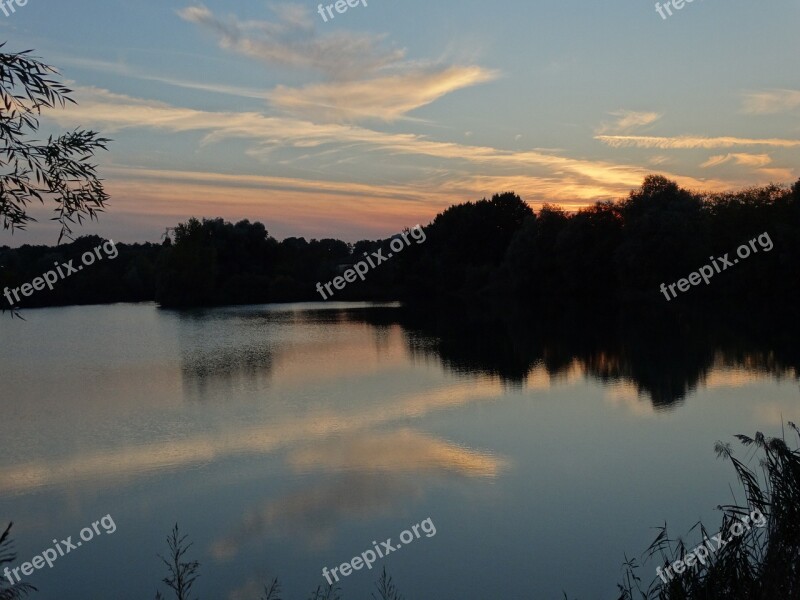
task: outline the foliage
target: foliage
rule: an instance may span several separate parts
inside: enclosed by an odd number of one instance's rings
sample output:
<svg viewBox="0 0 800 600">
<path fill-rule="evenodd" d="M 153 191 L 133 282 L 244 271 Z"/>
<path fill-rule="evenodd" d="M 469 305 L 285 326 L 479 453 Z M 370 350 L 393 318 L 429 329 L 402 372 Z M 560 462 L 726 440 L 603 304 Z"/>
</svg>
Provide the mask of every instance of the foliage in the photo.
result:
<svg viewBox="0 0 800 600">
<path fill-rule="evenodd" d="M 767 438 L 761 432 L 752 437 L 736 436 L 745 447 L 752 447 L 763 455 L 760 465 L 764 474 L 763 480 L 745 464 L 735 457 L 729 445 L 717 442 L 716 453 L 732 463 L 745 493 L 744 505 L 729 505 L 718 507 L 724 512 L 720 531 L 728 532 L 732 525 L 756 509 L 766 517 L 766 529 L 752 527 L 739 536 L 725 536 L 732 538 L 703 564 L 698 563 L 665 582 L 656 576 L 645 590 L 637 573 L 641 566 L 634 560 L 626 560 L 624 581 L 620 586 L 619 600 L 725 600 L 733 598 L 744 600 L 762 600 L 800 597 L 800 449 L 791 450 L 783 438 Z M 669 539 L 665 525 L 645 554 L 648 558 L 657 555 L 664 567 L 686 556 L 690 547 L 682 540 Z M 711 539 L 710 533 L 701 523 L 696 526 L 703 539 Z M 788 424 L 800 439 L 800 431 L 793 423 Z"/>
<path fill-rule="evenodd" d="M 36 588 L 26 583 L 17 583 L 11 587 L 7 587 L 5 583 L 6 579 L 4 577 L 0 579 L 0 600 L 17 600 L 27 596 L 29 592 L 36 591 Z M 10 523 L 5 530 L 0 536 L 0 568 L 5 564 L 12 564 L 16 559 L 16 555 L 12 550 L 12 543 L 10 539 L 10 533 L 13 523 Z"/>
<path fill-rule="evenodd" d="M 593 310 L 600 306 L 651 308 L 657 312 L 681 314 L 692 308 L 714 313 L 721 309 L 761 315 L 765 291 L 770 294 L 772 312 L 791 315 L 800 293 L 800 219 L 800 180 L 791 189 L 774 185 L 720 194 L 693 193 L 662 177 L 650 176 L 624 200 L 600 202 L 571 214 L 548 204 L 534 212 L 513 192 L 449 207 L 425 227 L 426 242 L 406 245 L 402 252 L 369 271 L 364 282 L 357 280 L 336 291 L 332 300 L 401 300 L 416 306 L 459 303 L 482 310 L 488 306 L 501 313 L 512 307 L 521 313 L 534 314 L 554 307 Z M 175 238 L 158 247 L 153 244 L 127 246 L 125 274 L 124 290 L 101 277 L 97 266 L 84 271 L 81 294 L 40 293 L 22 303 L 22 307 L 75 302 L 112 302 L 132 299 L 155 300 L 163 307 L 181 307 L 323 300 L 316 290 L 316 282 L 327 283 L 367 256 L 380 250 L 388 257 L 390 239 L 359 241 L 352 245 L 336 239 L 273 238 L 262 223 L 244 220 L 233 224 L 220 219 L 191 219 L 174 228 Z M 734 259 L 737 247 L 766 232 L 775 246 L 771 251 L 759 251 L 730 269 L 715 274 L 709 285 L 702 284 L 667 302 L 659 285 L 674 283 L 726 253 Z M 0 251 L 0 286 L 13 275 L 14 284 L 29 281 L 49 268 L 42 258 L 63 248 L 25 247 Z"/>
<path fill-rule="evenodd" d="M 282 600 L 280 597 L 281 587 L 276 577 L 271 582 L 269 586 L 265 585 L 264 590 L 264 595 L 258 600 Z"/>
<path fill-rule="evenodd" d="M 155 287 L 156 265 L 161 247 L 155 244 L 129 244 L 115 243 L 119 255 L 115 258 L 99 261 L 89 267 L 58 281 L 52 291 L 46 288 L 27 298 L 22 298 L 21 307 L 32 307 L 128 302 L 152 301 Z M 13 249 L 0 245 L 0 294 L 7 287 L 14 289 L 55 268 L 54 263 L 64 263 L 72 259 L 77 266 L 82 254 L 102 244 L 104 240 L 97 236 L 83 236 L 70 243 L 54 247 L 26 245 Z M 0 295 L 0 302 L 7 304 L 7 300 Z"/>
<path fill-rule="evenodd" d="M 71 96 L 72 91 L 54 78 L 58 73 L 55 69 L 30 56 L 30 50 L 18 53 L 0 53 L 0 169 L 0 216 L 4 229 L 24 229 L 34 218 L 28 214 L 28 206 L 34 199 L 44 204 L 49 198 L 57 203 L 55 220 L 62 226 L 58 241 L 72 233 L 71 225 L 77 220 L 79 224 L 86 218 L 95 219 L 109 198 L 96 172 L 96 165 L 88 162 L 98 149 L 106 149 L 109 140 L 99 136 L 98 132 L 76 129 L 54 138 L 50 136 L 45 143 L 29 138 L 39 130 L 39 118 L 43 109 L 64 108 L 67 103 L 75 103 Z"/>
<path fill-rule="evenodd" d="M 373 600 L 404 600 L 403 596 L 399 594 L 396 587 L 391 578 L 387 573 L 384 566 L 380 580 L 375 584 L 379 594 L 379 599 L 373 593 L 372 596 Z"/>
<path fill-rule="evenodd" d="M 339 593 L 340 591 L 338 586 L 328 584 L 327 586 L 319 586 L 313 591 L 309 597 L 309 600 L 341 600 Z"/>
<path fill-rule="evenodd" d="M 175 595 L 176 600 L 190 600 L 191 589 L 198 577 L 197 572 L 201 563 L 195 560 L 186 560 L 186 555 L 191 548 L 192 544 L 187 542 L 187 535 L 180 536 L 178 524 L 176 523 L 167 539 L 169 550 L 168 558 L 159 556 L 168 569 L 169 575 L 162 580 Z M 157 598 L 161 596 L 159 592 Z"/>
</svg>

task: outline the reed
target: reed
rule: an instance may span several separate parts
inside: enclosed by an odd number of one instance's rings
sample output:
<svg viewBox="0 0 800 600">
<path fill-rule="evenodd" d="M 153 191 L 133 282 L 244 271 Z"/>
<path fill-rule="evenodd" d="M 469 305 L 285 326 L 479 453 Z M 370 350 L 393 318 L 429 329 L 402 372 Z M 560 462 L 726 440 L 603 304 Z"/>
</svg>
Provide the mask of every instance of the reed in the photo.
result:
<svg viewBox="0 0 800 600">
<path fill-rule="evenodd" d="M 4 579 L 0 579 L 0 600 L 17 600 L 26 596 L 31 592 L 37 589 L 29 584 L 19 583 L 11 587 L 7 587 Z M 10 537 L 10 533 L 13 523 L 10 523 L 0 537 L 0 570 L 2 570 L 3 565 L 13 563 L 17 559 L 16 555 L 13 551 L 13 544 Z"/>
<path fill-rule="evenodd" d="M 619 600 L 766 600 L 800 598 L 800 448 L 791 449 L 785 441 L 785 430 L 781 438 L 768 438 L 759 432 L 753 437 L 742 435 L 736 436 L 742 445 L 760 455 L 759 467 L 756 472 L 735 456 L 730 444 L 717 443 L 715 447 L 718 456 L 731 462 L 744 492 L 743 503 L 718 507 L 723 513 L 721 531 L 727 532 L 734 523 L 757 509 L 766 517 L 767 523 L 764 528 L 753 528 L 732 539 L 709 557 L 705 564 L 698 563 L 666 582 L 656 576 L 645 589 L 638 574 L 643 567 L 634 559 L 625 559 L 623 581 L 619 586 Z M 681 539 L 670 539 L 665 524 L 643 556 L 648 563 L 654 556 L 664 567 L 687 556 L 689 546 Z M 704 540 L 712 536 L 701 522 L 691 529 L 698 530 Z M 800 441 L 800 430 L 793 422 L 788 425 Z"/>
</svg>

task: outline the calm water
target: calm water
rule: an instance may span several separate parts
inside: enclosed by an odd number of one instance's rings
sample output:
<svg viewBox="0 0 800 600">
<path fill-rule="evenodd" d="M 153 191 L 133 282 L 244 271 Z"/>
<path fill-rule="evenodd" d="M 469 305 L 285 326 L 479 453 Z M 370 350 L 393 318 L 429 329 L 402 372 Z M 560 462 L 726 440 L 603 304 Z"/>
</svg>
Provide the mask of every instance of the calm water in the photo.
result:
<svg viewBox="0 0 800 600">
<path fill-rule="evenodd" d="M 196 592 L 201 599 L 257 599 L 262 582 L 278 574 L 287 598 L 305 600 L 322 579 L 321 568 L 336 566 L 430 516 L 437 530 L 342 581 L 345 600 L 368 599 L 379 568 L 385 565 L 408 600 L 558 599 L 565 589 L 572 599 L 614 598 L 624 555 L 639 556 L 656 534 L 653 528 L 667 520 L 673 533 L 684 533 L 700 518 L 713 528 L 720 522 L 715 507 L 731 500 L 732 469 L 713 455 L 715 440 L 731 441 L 734 433 L 780 434 L 781 419 L 800 421 L 800 396 L 796 379 L 715 359 L 681 401 L 666 406 L 637 391 L 635 380 L 589 376 L 580 361 L 568 361 L 556 371 L 539 361 L 512 382 L 466 360 L 453 360 L 436 338 L 400 324 L 399 309 L 346 303 L 230 308 L 187 313 L 160 311 L 150 304 L 29 310 L 25 322 L 0 318 L 0 405 L 2 428 L 0 463 L 0 518 L 13 521 L 18 565 L 86 526 L 110 513 L 117 532 L 99 536 L 25 579 L 40 588 L 39 599 L 152 599 L 164 572 L 156 554 L 167 551 L 163 540 L 176 520 L 194 542 L 193 554 L 203 564 Z M 488 340 L 476 335 L 471 341 L 478 356 Z"/>
</svg>

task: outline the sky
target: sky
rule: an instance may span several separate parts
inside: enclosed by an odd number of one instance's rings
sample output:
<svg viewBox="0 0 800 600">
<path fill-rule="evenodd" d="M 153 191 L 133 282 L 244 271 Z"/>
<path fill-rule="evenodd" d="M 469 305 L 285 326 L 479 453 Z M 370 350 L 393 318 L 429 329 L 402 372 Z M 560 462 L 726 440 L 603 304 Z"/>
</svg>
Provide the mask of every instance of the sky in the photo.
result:
<svg viewBox="0 0 800 600">
<path fill-rule="evenodd" d="M 111 201 L 99 221 L 75 230 L 75 235 L 95 234 L 121 242 L 159 241 L 166 229 L 193 216 L 263 222 L 272 236 L 334 237 L 350 241 L 387 236 L 418 223 L 425 224 L 447 206 L 513 190 L 535 209 L 548 202 L 573 211 L 597 201 L 622 198 L 649 173 L 663 174 L 694 190 L 719 191 L 769 183 L 791 184 L 800 177 L 800 86 L 795 59 L 800 53 L 800 5 L 795 1 L 695 0 L 663 19 L 650 0 L 609 2 L 504 0 L 496 3 L 475 1 L 353 0 L 343 13 L 311 1 L 284 2 L 244 1 L 29 0 L 7 16 L 0 12 L 0 40 L 8 41 L 4 51 L 30 50 L 60 71 L 79 104 L 44 114 L 43 134 L 80 127 L 95 129 L 114 141 L 96 158 Z M 53 205 L 31 211 L 40 220 L 25 231 L 0 231 L 0 245 L 55 244 L 59 230 L 48 221 Z"/>
</svg>

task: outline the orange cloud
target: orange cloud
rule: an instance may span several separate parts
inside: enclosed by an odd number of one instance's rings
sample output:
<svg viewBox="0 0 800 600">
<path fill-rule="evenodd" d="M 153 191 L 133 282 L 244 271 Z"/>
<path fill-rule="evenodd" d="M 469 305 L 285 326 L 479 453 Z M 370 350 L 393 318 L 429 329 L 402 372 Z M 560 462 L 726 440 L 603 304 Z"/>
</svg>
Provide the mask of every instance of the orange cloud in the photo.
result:
<svg viewBox="0 0 800 600">
<path fill-rule="evenodd" d="M 766 166 L 772 162 L 771 157 L 767 154 L 728 153 L 730 154 L 713 156 L 700 166 L 704 168 L 712 167 L 724 164 L 732 161 L 741 166 L 758 167 Z"/>
</svg>

